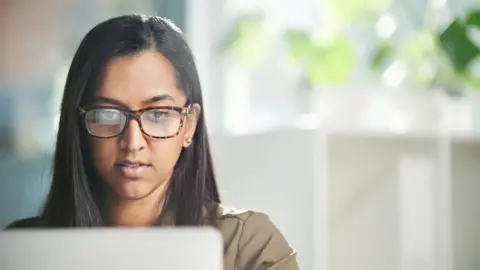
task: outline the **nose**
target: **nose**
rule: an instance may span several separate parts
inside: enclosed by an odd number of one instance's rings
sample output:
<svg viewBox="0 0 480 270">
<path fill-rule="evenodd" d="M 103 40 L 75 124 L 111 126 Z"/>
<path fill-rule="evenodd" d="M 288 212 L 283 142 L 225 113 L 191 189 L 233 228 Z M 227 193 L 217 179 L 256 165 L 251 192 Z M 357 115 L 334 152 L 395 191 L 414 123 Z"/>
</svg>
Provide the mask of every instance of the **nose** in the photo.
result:
<svg viewBox="0 0 480 270">
<path fill-rule="evenodd" d="M 147 143 L 145 136 L 142 131 L 139 122 L 134 119 L 130 119 L 130 120 L 122 135 L 120 138 L 120 148 L 128 152 L 134 152 L 139 151 L 145 148 Z"/>
</svg>

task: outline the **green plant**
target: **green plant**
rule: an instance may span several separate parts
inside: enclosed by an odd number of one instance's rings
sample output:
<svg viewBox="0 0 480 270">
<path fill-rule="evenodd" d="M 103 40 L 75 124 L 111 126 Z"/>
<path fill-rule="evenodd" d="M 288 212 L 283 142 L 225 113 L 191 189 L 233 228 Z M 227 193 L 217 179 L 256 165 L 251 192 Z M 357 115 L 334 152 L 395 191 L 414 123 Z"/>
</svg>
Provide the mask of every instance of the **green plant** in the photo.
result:
<svg viewBox="0 0 480 270">
<path fill-rule="evenodd" d="M 480 75 L 472 71 L 471 64 L 480 59 L 480 48 L 471 35 L 472 29 L 476 29 L 480 34 L 480 10 L 471 9 L 464 18 L 457 18 L 443 30 L 437 31 L 423 25 L 419 26 L 408 34 L 395 39 L 384 37 L 377 37 L 377 43 L 369 58 L 370 65 L 367 67 L 375 73 L 381 73 L 394 61 L 401 60 L 406 62 L 411 78 L 421 85 L 428 86 L 455 86 L 459 88 L 466 84 L 470 85 L 474 89 L 480 89 Z M 361 2 L 350 0 L 326 0 L 332 24 L 331 34 L 326 37 L 320 37 L 301 29 L 283 29 L 282 41 L 286 46 L 288 56 L 303 72 L 311 86 L 341 84 L 348 81 L 357 63 L 355 46 L 346 33 L 345 29 L 353 24 L 358 29 L 372 31 L 373 27 L 372 21 L 376 21 L 389 4 L 391 0 L 370 0 L 366 2 Z M 248 67 L 253 67 L 262 62 L 271 42 L 263 28 L 264 15 L 260 13 L 253 13 L 237 18 L 229 34 L 222 44 L 221 50 L 228 53 L 242 65 Z"/>
<path fill-rule="evenodd" d="M 465 18 L 456 18 L 446 27 L 438 31 L 434 31 L 430 30 L 425 27 L 420 27 L 410 33 L 394 44 L 389 39 L 379 39 L 370 62 L 370 67 L 376 71 L 381 71 L 393 60 L 402 60 L 408 63 L 408 66 L 414 80 L 421 85 L 454 86 L 461 88 L 466 84 L 472 86 L 473 89 L 480 87 L 480 77 L 472 72 L 471 64 L 480 57 L 480 47 L 469 34 L 472 29 L 476 28 L 480 31 L 480 10 L 470 10 L 467 14 Z"/>
<path fill-rule="evenodd" d="M 438 34 L 438 38 L 441 47 L 448 57 L 457 75 L 465 79 L 467 83 L 475 88 L 480 89 L 480 74 L 474 74 L 470 65 L 476 60 L 480 58 L 480 44 L 477 44 L 470 34 L 470 31 L 476 31 L 480 34 L 480 9 L 478 10 L 472 10 L 463 18 L 457 18 L 444 30 Z"/>
<path fill-rule="evenodd" d="M 301 68 L 309 84 L 314 87 L 320 85 L 342 84 L 347 81 L 356 65 L 356 57 L 354 45 L 345 33 L 345 29 L 352 23 L 365 22 L 373 14 L 377 13 L 388 5 L 391 0 L 370 0 L 362 2 L 347 0 L 324 0 L 329 15 L 330 25 L 333 30 L 331 35 L 325 38 L 310 34 L 304 29 L 283 29 L 282 41 L 286 46 L 288 55 L 295 65 Z M 262 24 L 265 17 L 261 12 L 242 15 L 236 18 L 219 48 L 221 52 L 225 52 L 243 66 L 249 68 L 253 67 L 262 62 L 272 40 L 268 39 Z"/>
<path fill-rule="evenodd" d="M 260 63 L 265 55 L 269 45 L 269 41 L 261 25 L 264 18 L 263 14 L 259 12 L 254 13 L 245 14 L 235 19 L 227 33 L 226 37 L 222 40 L 217 49 L 222 52 L 226 52 L 236 60 L 241 65 L 250 68 L 255 66 Z"/>
<path fill-rule="evenodd" d="M 292 60 L 303 69 L 309 83 L 313 86 L 325 84 L 341 84 L 348 80 L 355 65 L 355 51 L 353 46 L 349 40 L 343 35 L 338 35 L 325 39 L 316 39 L 299 30 L 290 30 L 285 31 L 284 38 L 287 44 L 289 50 L 289 54 Z"/>
</svg>

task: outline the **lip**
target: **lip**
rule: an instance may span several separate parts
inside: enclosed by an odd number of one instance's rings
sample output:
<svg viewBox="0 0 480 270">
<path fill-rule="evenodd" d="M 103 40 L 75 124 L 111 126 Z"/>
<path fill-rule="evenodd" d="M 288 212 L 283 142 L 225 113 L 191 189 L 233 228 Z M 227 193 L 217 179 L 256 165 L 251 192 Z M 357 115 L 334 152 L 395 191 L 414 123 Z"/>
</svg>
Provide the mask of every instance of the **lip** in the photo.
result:
<svg viewBox="0 0 480 270">
<path fill-rule="evenodd" d="M 151 165 L 146 163 L 141 162 L 129 161 L 123 161 L 125 162 L 120 162 L 116 164 L 116 166 L 124 177 L 127 178 L 136 179 L 140 178 L 151 169 Z"/>
</svg>

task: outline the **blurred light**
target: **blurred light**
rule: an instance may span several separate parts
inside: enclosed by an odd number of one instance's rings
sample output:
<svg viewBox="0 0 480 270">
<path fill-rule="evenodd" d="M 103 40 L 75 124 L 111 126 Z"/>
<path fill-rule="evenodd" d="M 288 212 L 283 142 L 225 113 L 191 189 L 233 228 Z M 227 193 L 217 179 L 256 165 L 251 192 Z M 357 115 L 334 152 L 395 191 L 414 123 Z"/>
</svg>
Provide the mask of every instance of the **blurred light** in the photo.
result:
<svg viewBox="0 0 480 270">
<path fill-rule="evenodd" d="M 396 24 L 395 20 L 392 15 L 388 13 L 383 13 L 377 22 L 375 26 L 377 34 L 379 37 L 386 38 L 390 37 L 395 31 L 397 27 L 397 22 Z"/>
<path fill-rule="evenodd" d="M 408 74 L 408 70 L 406 64 L 402 61 L 395 61 L 397 62 L 392 63 L 382 75 L 382 79 L 385 84 L 391 87 L 396 87 L 400 85 L 404 80 Z"/>
<path fill-rule="evenodd" d="M 407 119 L 402 111 L 396 110 L 398 111 L 393 112 L 391 116 L 389 127 L 390 131 L 394 133 L 403 134 L 407 132 L 408 127 L 408 123 Z"/>
<path fill-rule="evenodd" d="M 306 113 L 308 114 L 304 114 L 300 115 L 297 123 L 299 128 L 305 130 L 311 130 L 317 128 L 318 124 L 318 118 L 316 113 Z"/>
<path fill-rule="evenodd" d="M 470 72 L 471 73 L 472 77 L 476 78 L 480 78 L 480 56 L 477 56 L 476 58 L 469 63 L 468 69 Z"/>
<path fill-rule="evenodd" d="M 433 9 L 440 9 L 444 8 L 447 2 L 447 0 L 430 0 L 430 4 L 431 3 Z"/>
<path fill-rule="evenodd" d="M 475 44 L 480 47 L 480 29 L 476 27 L 470 26 L 471 27 L 467 27 L 467 35 L 473 42 Z"/>
<path fill-rule="evenodd" d="M 227 130 L 233 133 L 242 133 L 246 131 L 251 123 L 249 100 L 250 88 L 250 80 L 248 74 L 243 70 L 234 66 L 231 66 L 226 73 L 226 83 L 224 101 L 225 107 L 224 114 L 225 112 L 224 124 Z"/>
<path fill-rule="evenodd" d="M 432 62 L 427 60 L 428 61 L 424 61 L 420 66 L 418 71 L 421 79 L 424 80 L 428 81 L 432 79 L 435 75 L 436 70 L 436 66 Z"/>
</svg>

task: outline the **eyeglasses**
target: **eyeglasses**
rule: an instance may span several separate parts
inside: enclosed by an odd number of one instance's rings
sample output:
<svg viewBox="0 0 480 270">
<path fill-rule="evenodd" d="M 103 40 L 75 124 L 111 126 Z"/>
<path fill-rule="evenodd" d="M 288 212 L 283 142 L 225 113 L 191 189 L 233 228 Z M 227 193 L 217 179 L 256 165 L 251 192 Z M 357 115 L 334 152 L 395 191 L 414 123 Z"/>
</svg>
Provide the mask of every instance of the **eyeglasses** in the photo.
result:
<svg viewBox="0 0 480 270">
<path fill-rule="evenodd" d="M 161 107 L 152 107 L 139 110 L 127 110 L 109 106 L 101 106 L 86 110 L 80 107 L 80 111 L 84 118 L 85 126 L 89 134 L 95 137 L 102 138 L 111 138 L 122 134 L 129 124 L 131 119 L 135 119 L 139 124 L 141 131 L 149 137 L 160 139 L 165 139 L 174 137 L 178 135 L 184 123 L 185 116 L 190 114 L 191 105 L 182 108 L 165 106 Z"/>
</svg>

